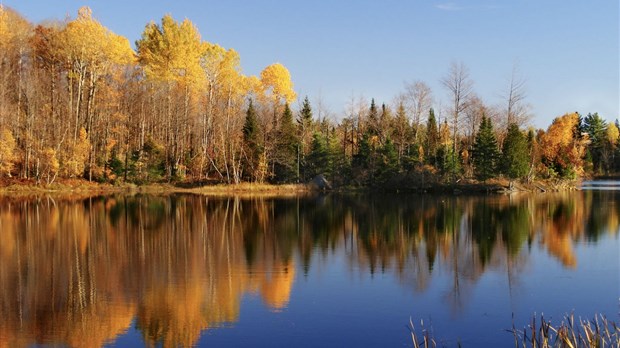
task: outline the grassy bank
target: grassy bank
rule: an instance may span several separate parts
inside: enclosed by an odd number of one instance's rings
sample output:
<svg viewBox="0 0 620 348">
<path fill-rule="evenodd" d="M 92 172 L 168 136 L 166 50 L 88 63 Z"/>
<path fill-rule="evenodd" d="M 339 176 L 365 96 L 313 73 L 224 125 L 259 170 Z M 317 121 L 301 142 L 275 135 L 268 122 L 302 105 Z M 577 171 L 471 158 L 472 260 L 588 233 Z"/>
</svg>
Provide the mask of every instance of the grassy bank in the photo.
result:
<svg viewBox="0 0 620 348">
<path fill-rule="evenodd" d="M 50 185 L 37 183 L 33 180 L 13 179 L 2 179 L 0 183 L 0 195 L 23 195 L 77 193 L 101 194 L 114 193 L 188 193 L 216 195 L 269 195 L 280 196 L 304 194 L 316 191 L 316 187 L 304 184 L 269 184 L 261 183 L 219 184 L 210 184 L 202 185 L 195 183 L 156 183 L 137 186 L 139 185 L 128 183 L 114 184 L 90 182 L 82 179 L 61 179 Z M 480 182 L 464 180 L 454 183 L 436 183 L 424 185 L 409 184 L 381 187 L 373 187 L 351 186 L 335 188 L 336 192 L 361 192 L 372 191 L 395 192 L 458 194 L 503 194 L 517 192 L 553 192 L 571 190 L 578 188 L 578 182 L 572 181 L 538 181 L 527 183 L 512 182 L 502 179 L 494 179 L 486 182 Z"/>
<path fill-rule="evenodd" d="M 200 186 L 187 183 L 174 184 L 170 183 L 156 183 L 138 186 L 134 184 L 124 183 L 115 185 L 103 183 L 90 182 L 86 180 L 74 179 L 59 180 L 52 184 L 38 184 L 33 180 L 5 179 L 0 182 L 0 195 L 27 195 L 50 194 L 80 194 L 84 193 L 97 194 L 122 193 L 191 193 L 217 195 L 250 194 L 296 195 L 311 192 L 312 188 L 308 185 L 298 184 L 288 184 L 278 185 L 249 183 L 205 185 Z"/>
</svg>

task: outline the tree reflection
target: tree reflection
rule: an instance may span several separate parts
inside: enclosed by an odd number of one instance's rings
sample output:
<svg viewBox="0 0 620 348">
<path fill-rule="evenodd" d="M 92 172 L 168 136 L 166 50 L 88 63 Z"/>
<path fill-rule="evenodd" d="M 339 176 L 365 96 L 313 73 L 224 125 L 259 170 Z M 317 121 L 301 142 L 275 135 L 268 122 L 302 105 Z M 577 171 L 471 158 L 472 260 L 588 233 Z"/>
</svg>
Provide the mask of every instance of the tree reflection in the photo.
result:
<svg viewBox="0 0 620 348">
<path fill-rule="evenodd" d="M 470 290 L 487 269 L 505 270 L 511 284 L 516 281 L 531 247 L 539 245 L 567 268 L 578 265 L 573 246 L 576 241 L 596 242 L 603 233 L 618 234 L 620 210 L 616 193 L 587 191 L 578 193 L 507 197 L 439 197 L 404 195 L 367 195 L 302 197 L 291 199 L 272 199 L 183 195 L 149 195 L 28 199 L 6 198 L 0 201 L 0 346 L 26 346 L 36 343 L 100 346 L 128 330 L 133 319 L 147 344 L 169 346 L 195 344 L 204 330 L 236 322 L 239 317 L 241 299 L 246 294 L 258 294 L 272 311 L 286 310 L 297 272 L 309 273 L 315 257 L 328 258 L 330 250 L 342 250 L 353 269 L 370 273 L 393 271 L 402 283 L 416 291 L 425 292 L 436 268 L 450 273 L 452 281 L 445 295 L 456 310 L 463 306 Z M 601 204 L 607 209 L 592 209 Z"/>
</svg>

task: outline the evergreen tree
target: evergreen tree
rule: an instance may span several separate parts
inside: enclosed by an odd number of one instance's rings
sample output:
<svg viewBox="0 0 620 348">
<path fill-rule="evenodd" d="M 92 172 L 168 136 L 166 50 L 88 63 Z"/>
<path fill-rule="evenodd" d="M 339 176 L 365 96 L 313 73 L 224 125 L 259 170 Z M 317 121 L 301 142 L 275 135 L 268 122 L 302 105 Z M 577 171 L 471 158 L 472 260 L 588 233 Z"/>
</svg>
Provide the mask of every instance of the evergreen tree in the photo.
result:
<svg viewBox="0 0 620 348">
<path fill-rule="evenodd" d="M 449 176 L 453 179 L 461 172 L 461 166 L 458 154 L 454 152 L 454 147 L 450 144 L 446 143 L 441 145 L 436 152 L 436 162 L 438 167 L 444 175 Z"/>
<path fill-rule="evenodd" d="M 297 136 L 296 128 L 293 122 L 292 112 L 287 102 L 285 106 L 280 122 L 280 127 L 277 133 L 276 146 L 274 150 L 274 173 L 276 182 L 291 182 L 299 179 L 298 172 L 299 159 L 298 155 L 299 147 L 299 140 Z"/>
<path fill-rule="evenodd" d="M 376 136 L 371 136 L 371 132 L 367 131 L 363 135 L 358 147 L 358 153 L 354 155 L 352 164 L 353 170 L 353 177 L 361 182 L 365 184 L 370 183 L 374 180 L 376 158 L 376 153 L 373 139 L 376 139 Z"/>
<path fill-rule="evenodd" d="M 379 119 L 378 128 L 378 133 L 381 144 L 383 144 L 386 142 L 387 138 L 391 137 L 392 129 L 392 121 L 393 117 L 389 108 L 386 104 L 382 104 L 381 114 Z"/>
<path fill-rule="evenodd" d="M 260 129 L 257 118 L 255 109 L 254 109 L 252 100 L 250 98 L 244 124 L 242 130 L 243 134 L 245 158 L 244 163 L 246 168 L 246 172 L 249 176 L 251 180 L 257 180 L 256 176 L 258 168 L 259 160 L 262 150 L 260 142 L 261 137 L 260 134 Z"/>
<path fill-rule="evenodd" d="M 589 113 L 583 121 L 583 132 L 588 134 L 590 142 L 588 146 L 588 151 L 592 161 L 592 165 L 595 172 L 601 173 L 607 170 L 607 159 L 605 155 L 607 136 L 607 124 L 597 113 L 591 114 Z"/>
<path fill-rule="evenodd" d="M 477 179 L 484 181 L 495 176 L 497 172 L 498 149 L 495 135 L 493 131 L 491 120 L 485 116 L 483 116 L 481 122 L 473 147 L 473 154 L 474 173 Z"/>
<path fill-rule="evenodd" d="M 439 142 L 439 132 L 435 115 L 434 110 L 431 108 L 429 112 L 429 115 L 426 128 L 426 140 L 424 148 L 425 148 L 425 157 L 428 164 L 436 165 L 436 154 Z"/>
<path fill-rule="evenodd" d="M 396 148 L 394 144 L 389 137 L 387 138 L 384 145 L 380 148 L 380 165 L 378 168 L 379 173 L 378 174 L 379 178 L 383 183 L 394 177 L 398 172 L 399 167 L 398 160 L 398 153 Z"/>
<path fill-rule="evenodd" d="M 327 140 L 321 133 L 315 132 L 313 135 L 313 139 L 310 151 L 307 157 L 308 175 L 310 178 L 323 173 L 326 177 L 330 177 L 332 164 L 331 162 L 329 145 Z"/>
<path fill-rule="evenodd" d="M 307 96 L 306 96 L 303 102 L 297 121 L 300 149 L 301 180 L 304 181 L 308 180 L 306 173 L 308 165 L 306 157 L 310 151 L 311 145 L 313 141 L 313 115 L 310 103 Z"/>
<path fill-rule="evenodd" d="M 529 156 L 528 141 L 517 125 L 513 123 L 509 125 L 506 137 L 503 144 L 502 151 L 502 155 L 500 163 L 502 173 L 512 180 L 525 177 L 529 171 Z"/>
<path fill-rule="evenodd" d="M 371 137 L 373 136 L 377 136 L 380 134 L 380 130 L 378 113 L 374 98 L 371 101 L 371 103 L 368 116 L 368 122 L 367 131 Z"/>
</svg>

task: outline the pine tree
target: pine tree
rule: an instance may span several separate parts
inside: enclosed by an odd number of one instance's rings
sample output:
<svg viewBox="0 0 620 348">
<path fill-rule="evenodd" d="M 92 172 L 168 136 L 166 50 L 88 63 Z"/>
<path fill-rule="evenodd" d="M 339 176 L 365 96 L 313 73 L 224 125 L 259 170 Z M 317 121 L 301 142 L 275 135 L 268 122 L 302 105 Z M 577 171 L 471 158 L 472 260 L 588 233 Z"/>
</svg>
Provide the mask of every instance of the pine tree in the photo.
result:
<svg viewBox="0 0 620 348">
<path fill-rule="evenodd" d="M 495 176 L 497 173 L 498 150 L 497 143 L 493 130 L 491 120 L 485 116 L 483 116 L 481 122 L 473 147 L 473 155 L 474 173 L 477 179 L 484 181 Z"/>
<path fill-rule="evenodd" d="M 439 132 L 435 115 L 434 110 L 431 108 L 429 111 L 429 115 L 426 128 L 426 142 L 424 147 L 425 151 L 425 157 L 428 164 L 436 165 L 436 155 L 437 149 L 439 142 Z"/>
<path fill-rule="evenodd" d="M 606 160 L 604 154 L 606 146 L 607 134 L 607 124 L 597 113 L 591 114 L 590 113 L 584 118 L 582 131 L 588 134 L 590 142 L 588 146 L 588 150 L 591 156 L 593 168 L 597 173 L 601 173 L 607 169 Z"/>
<path fill-rule="evenodd" d="M 252 180 L 258 180 L 257 176 L 259 161 L 262 150 L 260 143 L 260 130 L 255 109 L 254 109 L 252 100 L 250 99 L 246 115 L 245 122 L 242 129 L 244 143 L 245 161 L 246 171 L 250 176 Z"/>
<path fill-rule="evenodd" d="M 307 168 L 307 156 L 310 151 L 311 145 L 313 141 L 313 113 L 307 96 L 306 95 L 297 119 L 297 123 L 300 147 L 300 154 L 301 178 L 303 182 L 307 180 L 306 170 Z"/>
<path fill-rule="evenodd" d="M 461 171 L 461 166 L 460 159 L 458 154 L 454 152 L 454 147 L 449 143 L 445 143 L 438 148 L 436 152 L 436 158 L 437 166 L 445 176 L 449 176 L 453 180 Z"/>
<path fill-rule="evenodd" d="M 326 138 L 319 132 L 314 133 L 310 151 L 307 157 L 307 172 L 310 178 L 320 174 L 324 174 L 329 178 L 331 167 L 329 145 Z"/>
<path fill-rule="evenodd" d="M 517 125 L 513 123 L 509 125 L 506 137 L 503 144 L 502 151 L 502 155 L 500 163 L 502 173 L 512 180 L 525 177 L 529 171 L 529 156 L 528 141 Z"/>
<path fill-rule="evenodd" d="M 379 179 L 383 182 L 385 182 L 392 178 L 397 174 L 399 169 L 398 158 L 398 153 L 394 144 L 389 137 L 387 138 L 384 145 L 380 148 L 380 165 L 378 169 L 378 173 Z"/>
<path fill-rule="evenodd" d="M 299 147 L 299 140 L 297 136 L 296 128 L 293 122 L 292 112 L 288 104 L 286 104 L 280 122 L 280 127 L 277 133 L 276 146 L 274 153 L 274 167 L 275 181 L 280 182 L 291 182 L 299 179 L 299 159 L 298 155 Z"/>
<path fill-rule="evenodd" d="M 377 109 L 374 98 L 371 101 L 371 103 L 368 116 L 368 126 L 367 131 L 371 137 L 374 136 L 378 136 L 380 133 L 379 118 Z"/>
</svg>

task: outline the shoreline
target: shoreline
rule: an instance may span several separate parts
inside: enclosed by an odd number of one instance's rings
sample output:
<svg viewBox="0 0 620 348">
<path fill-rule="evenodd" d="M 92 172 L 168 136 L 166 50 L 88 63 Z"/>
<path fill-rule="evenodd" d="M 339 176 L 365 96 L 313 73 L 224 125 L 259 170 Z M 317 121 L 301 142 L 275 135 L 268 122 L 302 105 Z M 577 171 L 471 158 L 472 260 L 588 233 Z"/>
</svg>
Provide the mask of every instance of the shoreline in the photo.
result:
<svg viewBox="0 0 620 348">
<path fill-rule="evenodd" d="M 580 180 L 568 181 L 560 181 L 538 180 L 530 183 L 510 182 L 506 180 L 494 180 L 484 183 L 469 181 L 443 184 L 437 183 L 423 186 L 379 187 L 340 187 L 330 190 L 322 190 L 310 184 L 263 184 L 251 183 L 200 185 L 192 183 L 155 183 L 143 185 L 124 183 L 119 185 L 91 182 L 80 179 L 72 179 L 62 180 L 50 185 L 41 184 L 37 185 L 34 181 L 23 180 L 19 179 L 9 180 L 4 179 L 0 184 L 0 196 L 54 194 L 86 194 L 139 193 L 147 194 L 178 193 L 189 193 L 215 195 L 267 195 L 282 196 L 306 194 L 320 192 L 354 193 L 373 192 L 413 193 L 418 194 L 451 194 L 455 195 L 466 194 L 492 194 L 537 193 L 554 192 L 579 190 Z"/>
</svg>

